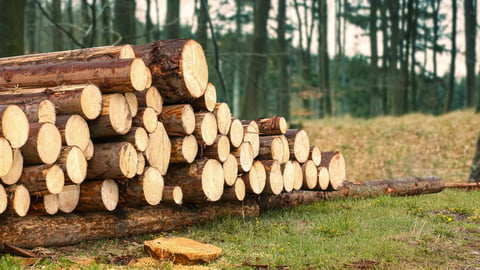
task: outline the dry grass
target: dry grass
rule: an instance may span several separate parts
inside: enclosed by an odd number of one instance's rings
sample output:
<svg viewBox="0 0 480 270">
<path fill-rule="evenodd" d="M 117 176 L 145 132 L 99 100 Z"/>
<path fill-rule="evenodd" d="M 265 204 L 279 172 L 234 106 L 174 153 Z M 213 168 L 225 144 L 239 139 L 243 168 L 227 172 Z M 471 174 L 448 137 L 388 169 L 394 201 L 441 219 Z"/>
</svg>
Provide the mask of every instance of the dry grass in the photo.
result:
<svg viewBox="0 0 480 270">
<path fill-rule="evenodd" d="M 347 163 L 347 174 L 350 181 L 361 181 L 386 178 L 395 178 L 413 176 L 438 175 L 448 182 L 463 182 L 468 179 L 471 161 L 474 153 L 477 136 L 480 129 L 480 117 L 471 110 L 464 111 L 456 111 L 445 115 L 439 116 L 412 114 L 401 117 L 382 117 L 371 119 L 359 119 L 350 117 L 315 120 L 304 122 L 304 127 L 310 136 L 311 143 L 320 147 L 323 151 L 338 150 L 342 152 Z"/>
</svg>

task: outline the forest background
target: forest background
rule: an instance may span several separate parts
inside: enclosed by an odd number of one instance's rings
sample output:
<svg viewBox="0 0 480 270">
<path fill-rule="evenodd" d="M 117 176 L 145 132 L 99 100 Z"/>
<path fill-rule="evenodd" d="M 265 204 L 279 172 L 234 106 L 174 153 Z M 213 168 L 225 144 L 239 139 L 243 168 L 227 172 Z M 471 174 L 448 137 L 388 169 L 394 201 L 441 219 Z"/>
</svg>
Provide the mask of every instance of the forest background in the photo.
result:
<svg viewBox="0 0 480 270">
<path fill-rule="evenodd" d="M 209 62 L 210 81 L 217 87 L 218 100 L 229 104 L 235 116 L 244 119 L 252 119 L 263 116 L 280 115 L 290 120 L 348 115 L 367 118 L 383 115 L 400 115 L 412 112 L 438 114 L 470 107 L 480 111 L 480 97 L 476 67 L 477 9 L 476 0 L 401 0 L 397 1 L 377 0 L 244 0 L 141 0 L 1 0 L 0 29 L 3 38 L 0 44 L 0 56 L 6 56 L 118 44 L 140 44 L 160 39 L 193 38 L 202 44 Z"/>
</svg>

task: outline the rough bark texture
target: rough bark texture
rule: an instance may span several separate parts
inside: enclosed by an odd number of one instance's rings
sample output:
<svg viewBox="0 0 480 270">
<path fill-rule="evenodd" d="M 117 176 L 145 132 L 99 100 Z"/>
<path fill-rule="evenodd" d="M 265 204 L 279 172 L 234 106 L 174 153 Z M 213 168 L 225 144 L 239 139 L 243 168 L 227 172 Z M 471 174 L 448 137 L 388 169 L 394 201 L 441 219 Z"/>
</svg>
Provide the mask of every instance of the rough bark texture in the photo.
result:
<svg viewBox="0 0 480 270">
<path fill-rule="evenodd" d="M 90 181 L 83 183 L 80 187 L 80 195 L 78 204 L 75 210 L 82 211 L 113 211 L 116 207 L 118 203 L 119 197 L 119 191 L 117 183 L 111 179 L 100 181 Z"/>
<path fill-rule="evenodd" d="M 59 166 L 54 164 L 55 165 L 41 165 L 24 167 L 20 178 L 17 183 L 22 184 L 32 193 L 37 192 L 42 192 L 47 191 L 53 194 L 57 194 L 61 192 L 64 186 L 65 179 L 64 178 L 64 174 L 62 170 Z"/>
<path fill-rule="evenodd" d="M 288 125 L 284 117 L 273 116 L 275 117 L 267 118 L 259 118 L 255 120 L 259 128 L 259 134 L 262 135 L 281 135 L 285 134 L 288 128 Z"/>
<path fill-rule="evenodd" d="M 119 142 L 113 143 L 94 144 L 94 154 L 92 158 L 88 163 L 87 174 L 87 179 L 125 178 L 130 178 L 136 175 L 138 158 L 136 150 L 132 144 L 125 142 Z"/>
</svg>

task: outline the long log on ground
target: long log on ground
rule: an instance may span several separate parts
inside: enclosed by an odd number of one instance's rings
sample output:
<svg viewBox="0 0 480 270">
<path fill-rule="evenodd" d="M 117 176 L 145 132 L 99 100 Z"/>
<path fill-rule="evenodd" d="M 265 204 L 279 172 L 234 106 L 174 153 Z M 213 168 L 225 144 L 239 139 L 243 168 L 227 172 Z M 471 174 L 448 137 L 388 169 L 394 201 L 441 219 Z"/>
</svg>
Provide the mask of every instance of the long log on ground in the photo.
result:
<svg viewBox="0 0 480 270">
<path fill-rule="evenodd" d="M 246 189 L 247 193 L 259 194 L 263 192 L 266 186 L 267 180 L 267 175 L 266 166 L 260 161 L 255 161 L 252 166 L 252 167 L 248 173 L 246 173 L 242 174 L 241 178 L 243 179 Z"/>
<path fill-rule="evenodd" d="M 148 167 L 143 174 L 133 179 L 128 179 L 120 183 L 119 190 L 120 188 L 119 195 L 120 195 L 119 204 L 122 206 L 136 207 L 140 206 L 153 205 L 158 205 L 162 199 L 163 193 L 164 184 L 164 180 L 161 174 L 156 168 L 152 167 Z"/>
<path fill-rule="evenodd" d="M 217 101 L 217 95 L 215 86 L 211 83 L 208 83 L 207 87 L 204 94 L 198 98 L 193 100 L 190 102 L 195 111 L 207 111 L 212 112 L 215 108 Z"/>
<path fill-rule="evenodd" d="M 288 129 L 288 125 L 287 122 L 284 117 L 283 117 L 273 116 L 275 117 L 267 118 L 259 118 L 255 120 L 259 128 L 259 134 L 262 135 L 281 135 L 285 134 Z"/>
<path fill-rule="evenodd" d="M 158 169 L 162 175 L 166 174 L 169 166 L 172 146 L 170 140 L 166 131 L 162 123 L 158 121 L 157 127 L 154 133 L 150 134 L 149 143 L 145 152 L 146 161 L 147 161 L 149 165 Z"/>
<path fill-rule="evenodd" d="M 57 194 L 61 192 L 64 186 L 65 180 L 64 173 L 60 166 L 54 164 L 52 165 L 45 165 L 27 166 L 23 168 L 22 174 L 20 178 L 17 183 L 22 184 L 32 193 L 37 192 L 42 192 L 47 191 L 53 194 Z"/>
<path fill-rule="evenodd" d="M 328 190 L 337 190 L 341 188 L 343 184 L 344 180 L 346 180 L 346 174 L 345 161 L 341 153 L 337 151 L 333 152 L 322 152 L 321 165 L 319 166 L 327 167 L 329 174 L 329 185 Z"/>
<path fill-rule="evenodd" d="M 230 154 L 229 154 L 227 158 L 222 164 L 222 165 L 224 172 L 225 184 L 228 186 L 233 186 L 237 178 L 238 174 L 238 164 L 237 160 L 234 155 Z"/>
<path fill-rule="evenodd" d="M 213 144 L 208 146 L 206 145 L 201 145 L 199 152 L 199 157 L 204 157 L 218 160 L 222 162 L 226 161 L 230 153 L 230 142 L 227 136 L 219 134 Z"/>
<path fill-rule="evenodd" d="M 195 129 L 195 115 L 192 107 L 188 104 L 177 104 L 173 105 L 168 105 L 163 107 L 163 110 L 159 116 L 159 120 L 163 123 L 165 128 L 167 132 L 170 136 L 183 136 L 192 134 Z"/>
<path fill-rule="evenodd" d="M 12 184 L 16 182 L 15 175 L 11 175 L 12 177 L 7 176 L 11 170 L 13 165 L 14 165 L 14 151 L 11 147 L 8 141 L 4 138 L 0 137 L 0 175 L 2 178 L 3 182 L 6 184 Z M 6 177 L 4 181 L 3 179 L 6 175 Z"/>
<path fill-rule="evenodd" d="M 52 87 L 62 85 L 83 84 L 87 82 L 97 85 L 103 93 L 119 92 L 142 91 L 147 87 L 149 71 L 142 60 L 138 59 L 108 60 L 100 62 L 95 61 L 91 62 L 65 62 L 35 65 L 0 67 L 0 89 L 17 88 Z"/>
<path fill-rule="evenodd" d="M 10 185 L 14 184 L 18 181 L 21 176 L 23 168 L 23 156 L 20 149 L 16 148 L 18 149 L 13 149 L 13 160 L 9 170 L 5 175 L 1 176 L 2 182 L 5 184 Z M 0 171 L 2 175 L 8 165 L 8 153 L 1 149 L 6 146 L 7 151 L 9 146 L 5 139 L 4 140 L 0 139 Z M 3 140 L 6 142 L 3 145 Z"/>
<path fill-rule="evenodd" d="M 308 159 L 310 152 L 310 144 L 308 136 L 305 130 L 289 129 L 285 134 L 289 144 L 290 156 L 291 159 L 296 159 L 298 162 L 303 163 Z"/>
<path fill-rule="evenodd" d="M 157 114 L 161 113 L 163 109 L 163 99 L 160 93 L 157 88 L 152 86 L 153 87 L 149 87 L 146 91 L 135 92 L 135 96 L 136 95 L 139 108 L 146 107 L 150 107 L 154 109 Z"/>
<path fill-rule="evenodd" d="M 19 148 L 23 146 L 26 142 L 29 136 L 29 124 L 28 119 L 26 115 L 22 109 L 15 105 L 0 105 L 0 133 L 9 141 L 12 148 Z"/>
<path fill-rule="evenodd" d="M 200 112 L 195 114 L 195 128 L 193 133 L 197 139 L 198 142 L 207 145 L 212 145 L 217 137 L 218 131 L 217 122 L 214 114 L 209 112 Z"/>
<path fill-rule="evenodd" d="M 183 192 L 181 187 L 179 186 L 164 186 L 163 192 L 162 203 L 173 203 L 178 205 L 182 205 L 183 203 Z"/>
<path fill-rule="evenodd" d="M 480 182 L 475 182 L 465 183 L 459 182 L 461 183 L 456 183 L 448 182 L 450 183 L 445 183 L 445 188 L 459 189 L 470 190 L 475 190 L 480 189 Z"/>
<path fill-rule="evenodd" d="M 4 244 L 8 243 L 19 247 L 28 248 L 70 245 L 84 241 L 104 238 L 119 237 L 164 231 L 175 230 L 209 221 L 217 217 L 227 215 L 245 217 L 256 217 L 260 213 L 258 205 L 254 200 L 247 200 L 243 202 L 220 202 L 198 206 L 182 207 L 165 205 L 155 206 L 149 206 L 142 208 L 120 208 L 112 212 L 97 212 L 57 215 L 49 217 L 30 216 L 22 218 L 12 217 L 5 218 L 0 215 L 0 251 L 4 251 Z"/>
<path fill-rule="evenodd" d="M 92 138 L 106 137 L 110 136 L 123 135 L 127 133 L 130 129 L 132 125 L 132 115 L 130 111 L 129 106 L 126 99 L 124 95 L 119 93 L 115 93 L 111 94 L 107 94 L 103 95 L 103 101 L 101 115 L 94 120 L 89 121 L 89 125 L 91 130 L 91 134 Z"/>
<path fill-rule="evenodd" d="M 61 136 L 62 144 L 69 146 L 77 146 L 83 151 L 87 148 L 90 141 L 90 130 L 89 126 L 87 122 L 84 118 L 79 115 L 73 114 L 75 115 L 61 115 L 57 117 L 57 121 L 56 125 L 60 132 Z"/>
<path fill-rule="evenodd" d="M 243 142 L 244 136 L 244 131 L 243 126 L 240 120 L 236 119 L 232 119 L 230 128 L 229 133 L 229 137 L 232 148 L 236 148 L 240 147 L 241 143 Z"/>
<path fill-rule="evenodd" d="M 86 179 L 96 179 L 119 178 L 130 178 L 136 175 L 138 158 L 137 153 L 133 145 L 127 142 L 118 142 L 114 143 L 94 144 L 94 154 L 91 160 L 88 161 L 87 172 Z"/>
<path fill-rule="evenodd" d="M 346 181 L 341 190 L 328 192 L 320 191 L 301 191 L 290 193 L 283 193 L 277 196 L 259 196 L 258 201 L 261 210 L 266 210 L 278 208 L 290 207 L 327 200 L 347 198 L 367 198 L 376 197 L 384 195 L 395 196 L 410 196 L 424 194 L 437 193 L 442 191 L 445 187 L 444 183 L 439 177 L 431 176 L 426 177 L 416 177 L 400 179 L 378 180 L 359 182 L 352 182 Z"/>
<path fill-rule="evenodd" d="M 22 152 L 25 164 L 53 164 L 57 159 L 61 150 L 62 142 L 61 135 L 59 129 L 54 125 L 50 123 L 35 123 L 30 126 L 29 138 L 26 143 L 22 148 Z"/>
<path fill-rule="evenodd" d="M 216 118 L 217 122 L 218 132 L 223 135 L 228 135 L 229 130 L 231 125 L 231 119 L 232 117 L 229 105 L 226 103 L 217 103 L 213 112 Z"/>
<path fill-rule="evenodd" d="M 192 135 L 188 135 L 184 137 L 170 137 L 171 145 L 172 145 L 171 152 L 170 163 L 192 163 L 197 155 L 198 151 L 198 146 L 196 138 Z"/>
<path fill-rule="evenodd" d="M 114 59 L 123 59 L 134 58 L 135 54 L 133 48 L 129 45 L 122 45 L 120 46 L 108 46 L 88 48 L 53 52 L 34 54 L 0 58 L 0 66 L 30 65 L 35 65 L 49 63 L 54 63 L 70 61 L 102 61 Z"/>
<path fill-rule="evenodd" d="M 139 127 L 143 127 L 149 133 L 154 133 L 158 125 L 158 120 L 157 113 L 154 108 L 150 107 L 143 107 L 138 110 L 137 114 L 132 120 L 132 126 Z"/>
<path fill-rule="evenodd" d="M 119 189 L 117 184 L 114 180 L 110 179 L 99 181 L 88 181 L 80 185 L 80 195 L 78 204 L 76 208 L 77 211 L 113 211 L 117 207 L 119 199 Z"/>
<path fill-rule="evenodd" d="M 178 40 L 160 40 L 143 45 L 136 45 L 134 48 L 136 55 L 142 58 L 151 71 L 152 77 L 152 85 L 158 88 L 166 104 L 181 103 L 203 95 L 207 86 L 208 80 L 208 68 L 206 58 L 203 50 L 200 44 L 194 40 L 186 39 Z"/>
<path fill-rule="evenodd" d="M 29 122 L 34 123 L 48 123 L 55 124 L 56 120 L 56 113 L 54 104 L 49 100 L 40 100 L 36 101 L 31 101 L 20 103 L 15 104 L 22 109 L 25 113 Z M 2 95 L 1 97 L 2 103 L 6 104 Z"/>
<path fill-rule="evenodd" d="M 80 184 L 85 180 L 87 171 L 87 161 L 83 152 L 79 147 L 75 146 L 64 146 L 56 163 L 59 165 L 66 174 L 66 179 L 76 184 Z"/>
<path fill-rule="evenodd" d="M 80 185 L 65 185 L 60 193 L 58 194 L 59 198 L 59 210 L 64 213 L 70 213 L 74 211 L 74 210 L 77 206 L 79 202 L 80 194 Z"/>
</svg>

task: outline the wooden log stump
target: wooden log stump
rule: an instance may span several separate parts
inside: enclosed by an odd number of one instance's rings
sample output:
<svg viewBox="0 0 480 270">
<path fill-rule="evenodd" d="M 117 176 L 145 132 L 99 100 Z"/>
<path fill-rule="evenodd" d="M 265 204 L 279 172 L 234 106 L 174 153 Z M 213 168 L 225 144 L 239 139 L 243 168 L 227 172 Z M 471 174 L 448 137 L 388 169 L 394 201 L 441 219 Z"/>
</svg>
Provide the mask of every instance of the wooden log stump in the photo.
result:
<svg viewBox="0 0 480 270">
<path fill-rule="evenodd" d="M 119 189 L 120 187 L 119 195 L 120 193 L 120 206 L 126 206 L 135 207 L 149 205 L 158 205 L 162 199 L 164 186 L 164 180 L 161 174 L 156 168 L 152 167 L 148 167 L 143 174 L 133 179 L 129 179 L 121 183 Z"/>
<path fill-rule="evenodd" d="M 227 103 L 217 103 L 213 112 L 216 118 L 217 122 L 218 132 L 223 135 L 228 135 L 229 130 L 231 125 L 231 120 L 232 116 L 231 113 L 230 108 Z"/>
<path fill-rule="evenodd" d="M 209 112 L 200 112 L 195 114 L 195 128 L 193 133 L 199 142 L 207 145 L 211 145 L 214 143 L 218 133 L 217 122 L 214 114 Z"/>
<path fill-rule="evenodd" d="M 132 125 L 132 115 L 129 108 L 127 101 L 124 95 L 119 93 L 114 93 L 112 94 L 105 94 L 102 96 L 103 100 L 102 110 L 100 116 L 94 120 L 89 121 L 89 125 L 91 132 L 91 137 L 96 138 L 120 135 L 126 134 L 130 129 Z"/>
<path fill-rule="evenodd" d="M 266 182 L 264 192 L 262 193 L 269 194 L 279 195 L 284 189 L 284 182 L 288 179 L 284 179 L 284 174 L 282 174 L 282 170 L 281 166 L 279 162 L 275 160 L 262 160 L 261 163 L 265 169 L 266 175 Z M 292 172 L 293 170 L 293 164 L 292 166 Z"/>
<path fill-rule="evenodd" d="M 313 161 L 315 166 L 320 166 L 321 162 L 321 152 L 319 148 L 320 147 L 315 146 L 311 146 L 310 148 L 310 152 L 309 157 L 308 159 Z"/>
<path fill-rule="evenodd" d="M 22 174 L 20 178 L 17 183 L 25 186 L 31 193 L 47 191 L 53 194 L 57 194 L 61 192 L 63 188 L 65 181 L 64 173 L 59 165 L 54 164 L 52 165 L 43 165 L 27 166 L 23 168 Z"/>
<path fill-rule="evenodd" d="M 158 121 L 157 114 L 154 108 L 150 107 L 145 107 L 147 108 L 140 108 L 136 115 L 132 120 L 132 126 L 138 127 L 142 127 L 149 133 L 154 133 L 158 125 Z"/>
<path fill-rule="evenodd" d="M 328 169 L 327 167 L 319 166 L 317 170 L 318 174 L 318 189 L 321 190 L 327 190 L 329 186 L 330 182 L 330 178 Z"/>
<path fill-rule="evenodd" d="M 114 180 L 110 179 L 99 181 L 88 181 L 80 185 L 80 195 L 78 204 L 75 210 L 80 211 L 88 212 L 89 211 L 112 211 L 116 208 L 119 201 L 119 189 L 117 184 Z"/>
<path fill-rule="evenodd" d="M 90 141 L 90 136 L 91 132 L 89 126 L 87 122 L 84 118 L 79 115 L 61 115 L 57 117 L 57 121 L 56 125 L 61 135 L 61 141 L 63 145 L 72 146 L 77 146 L 83 151 L 87 148 Z"/>
<path fill-rule="evenodd" d="M 12 150 L 12 149 L 8 141 L 4 138 L 0 137 L 0 177 L 2 177 L 2 181 L 6 184 L 12 184 L 16 182 L 15 175 L 11 175 L 10 172 L 11 171 L 13 166 L 18 164 L 14 164 L 15 159 L 14 154 L 15 150 Z M 15 161 L 18 162 L 18 160 Z"/>
<path fill-rule="evenodd" d="M 183 192 L 181 187 L 179 186 L 164 186 L 164 193 L 162 199 L 162 203 L 166 203 L 169 204 L 173 203 L 178 205 L 182 205 L 183 203 Z"/>
<path fill-rule="evenodd" d="M 244 136 L 244 131 L 243 126 L 240 120 L 236 119 L 232 119 L 230 128 L 229 133 L 229 137 L 231 144 L 232 148 L 236 148 L 240 147 L 241 143 L 243 142 Z"/>
<path fill-rule="evenodd" d="M 126 92 L 128 93 L 124 93 L 125 99 L 126 99 L 129 110 L 132 117 L 135 117 L 138 111 L 139 106 L 138 105 L 137 97 L 136 97 L 135 93 L 131 92 Z"/>
<path fill-rule="evenodd" d="M 284 146 L 282 140 L 279 136 L 260 136 L 259 140 L 260 138 L 259 154 L 256 159 L 265 160 L 277 160 L 281 162 L 283 159 L 284 154 L 283 151 Z"/>
<path fill-rule="evenodd" d="M 53 164 L 57 159 L 59 155 L 61 149 L 62 141 L 60 132 L 56 126 L 50 123 L 35 123 L 30 125 L 29 137 L 26 143 L 22 148 L 22 153 L 24 160 L 24 164 Z"/>
<path fill-rule="evenodd" d="M 346 180 L 346 176 L 345 161 L 342 154 L 337 151 L 335 152 L 322 152 L 322 159 L 321 166 L 327 167 L 329 174 L 329 189 L 334 190 L 339 190 L 343 186 L 343 182 Z"/>
<path fill-rule="evenodd" d="M 303 163 L 308 159 L 310 151 L 310 146 L 309 139 L 307 133 L 303 130 L 293 129 L 289 129 L 285 134 L 289 144 L 290 156 L 291 159 L 296 159 L 298 162 Z"/>
<path fill-rule="evenodd" d="M 168 104 L 178 103 L 200 97 L 204 94 L 208 81 L 208 70 L 206 58 L 203 50 L 200 44 L 196 41 L 187 39 L 188 40 L 160 40 L 147 44 L 134 46 L 135 53 L 142 58 L 150 69 L 152 74 L 152 84 L 160 91 L 165 103 Z"/>
<path fill-rule="evenodd" d="M 251 144 L 248 142 L 243 142 L 239 148 L 233 149 L 232 150 L 231 154 L 234 155 L 237 160 L 239 171 L 246 172 L 248 172 L 251 168 L 253 163 L 254 157 L 253 150 Z"/>
<path fill-rule="evenodd" d="M 64 213 L 69 213 L 73 212 L 76 208 L 79 202 L 80 194 L 80 185 L 65 185 L 62 190 L 58 195 L 59 201 L 59 210 Z"/>
<path fill-rule="evenodd" d="M 87 172 L 87 161 L 82 150 L 76 146 L 63 146 L 57 163 L 62 169 L 66 173 L 67 179 L 75 184 L 80 184 L 85 180 Z"/>
<path fill-rule="evenodd" d="M 83 150 L 84 155 L 86 160 L 88 161 L 89 160 L 92 158 L 93 158 L 94 150 L 94 145 L 92 140 L 90 139 L 88 144 L 86 148 L 86 149 Z"/>
<path fill-rule="evenodd" d="M 312 160 L 307 160 L 306 162 L 301 165 L 303 174 L 301 189 L 308 190 L 312 190 L 316 188 L 319 182 L 319 177 L 317 167 L 314 161 Z"/>
<path fill-rule="evenodd" d="M 138 106 L 141 108 L 150 107 L 154 109 L 158 116 L 162 112 L 163 108 L 163 100 L 161 95 L 157 88 L 152 86 L 147 89 L 147 90 L 139 92 L 135 92 L 137 98 Z"/>
<path fill-rule="evenodd" d="M 94 154 L 91 160 L 88 161 L 87 172 L 86 179 L 96 179 L 119 178 L 131 178 L 136 175 L 138 159 L 136 150 L 133 145 L 127 142 L 116 142 L 112 143 L 94 144 Z"/>
<path fill-rule="evenodd" d="M 22 185 L 15 185 L 10 187 L 6 190 L 8 200 L 8 204 L 6 212 L 9 213 L 13 213 L 21 217 L 25 217 L 29 210 L 31 202 L 30 193 L 26 187 Z"/>
<path fill-rule="evenodd" d="M 217 95 L 215 86 L 211 83 L 208 83 L 204 94 L 198 98 L 191 101 L 192 106 L 195 111 L 206 111 L 213 112 L 215 108 L 217 101 Z"/>
<path fill-rule="evenodd" d="M 222 162 L 226 161 L 230 153 L 230 142 L 227 136 L 223 135 L 217 135 L 217 137 L 214 143 L 213 144 L 208 146 L 206 145 L 201 146 L 201 148 L 199 152 L 199 157 L 204 157 L 218 160 Z"/>
<path fill-rule="evenodd" d="M 53 63 L 62 63 L 68 61 L 103 61 L 113 59 L 125 59 L 134 58 L 135 54 L 133 48 L 129 45 L 121 45 L 119 46 L 108 46 L 79 49 L 35 54 L 15 56 L 2 58 L 0 62 L 0 66 L 35 65 Z"/>
<path fill-rule="evenodd" d="M 223 193 L 224 185 L 224 172 L 221 163 L 213 159 L 199 159 L 201 160 L 196 160 L 191 164 L 179 164 L 171 169 L 165 177 L 165 183 L 168 185 L 177 185 L 181 187 L 184 195 L 184 201 L 192 201 L 196 202 L 201 201 L 218 201 Z"/>
<path fill-rule="evenodd" d="M 174 105 L 167 105 L 163 107 L 163 110 L 159 116 L 159 120 L 163 123 L 165 128 L 170 136 L 183 136 L 192 134 L 195 129 L 195 115 L 192 107 L 188 104 L 176 104 Z"/>
<path fill-rule="evenodd" d="M 171 150 L 170 163 L 192 163 L 197 155 L 198 151 L 198 145 L 195 136 L 191 135 L 189 135 L 182 137 L 170 137 L 171 144 L 172 146 Z"/>
<path fill-rule="evenodd" d="M 25 113 L 29 122 L 34 123 L 48 123 L 55 124 L 56 118 L 56 113 L 54 104 L 49 100 L 42 100 L 38 101 L 26 101 L 22 103 L 15 104 L 22 109 Z M 2 99 L 2 103 L 6 101 L 3 100 L 3 96 L 0 96 Z"/>
<path fill-rule="evenodd" d="M 149 143 L 145 152 L 145 156 L 147 161 L 149 165 L 158 169 L 162 175 L 166 174 L 169 166 L 172 147 L 170 140 L 166 131 L 162 123 L 159 121 L 157 127 L 154 133 L 150 134 Z"/>
<path fill-rule="evenodd" d="M 20 148 L 26 143 L 29 136 L 29 124 L 27 116 L 21 108 L 15 105 L 0 105 L 0 126 L 1 128 L 0 133 L 9 141 L 12 148 Z"/>
<path fill-rule="evenodd" d="M 242 120 L 242 123 L 244 127 L 244 142 L 248 142 L 251 144 L 253 152 L 253 156 L 254 158 L 258 156 L 259 152 L 260 141 L 259 138 L 259 130 L 258 126 L 255 121 L 252 121 Z"/>
<path fill-rule="evenodd" d="M 31 65 L 0 67 L 0 88 L 12 88 L 19 87 L 23 88 L 46 87 L 52 87 L 60 85 L 66 85 L 81 84 L 88 82 L 97 85 L 103 93 L 121 92 L 142 91 L 147 87 L 149 71 L 142 60 L 138 59 L 107 60 L 99 62 L 95 61 L 87 62 L 63 62 L 35 65 Z"/>
<path fill-rule="evenodd" d="M 31 199 L 31 202 L 29 214 L 42 215 L 55 215 L 59 210 L 59 199 L 58 194 L 46 194 L 42 196 L 33 196 L 33 199 Z"/>
<path fill-rule="evenodd" d="M 241 177 L 237 177 L 237 178 L 233 186 L 229 187 L 226 187 L 222 196 L 222 200 L 233 201 L 243 201 L 246 195 L 246 187 L 245 183 Z"/>
<path fill-rule="evenodd" d="M 241 177 L 243 180 L 246 187 L 246 190 L 248 193 L 259 194 L 263 192 L 266 186 L 267 178 L 267 174 L 265 165 L 260 161 L 255 161 L 252 166 L 251 170 L 247 173 L 242 174 Z"/>
<path fill-rule="evenodd" d="M 286 163 L 281 165 L 281 171 L 283 178 L 283 184 L 286 192 L 291 192 L 293 189 L 295 181 L 296 174 L 296 170 L 295 165 L 293 160 L 291 160 Z"/>
<path fill-rule="evenodd" d="M 254 121 L 258 124 L 259 131 L 260 136 L 281 135 L 285 134 L 288 129 L 288 125 L 287 122 L 284 117 L 272 116 L 274 117 L 266 118 L 259 118 Z"/>
<path fill-rule="evenodd" d="M 235 156 L 231 154 L 229 154 L 227 158 L 222 164 L 224 173 L 225 183 L 228 186 L 233 186 L 237 178 L 238 174 L 238 164 L 237 160 Z"/>
<path fill-rule="evenodd" d="M 1 214 L 6 211 L 8 204 L 8 198 L 7 193 L 5 189 L 1 183 L 0 186 L 0 214 Z"/>
</svg>

